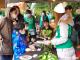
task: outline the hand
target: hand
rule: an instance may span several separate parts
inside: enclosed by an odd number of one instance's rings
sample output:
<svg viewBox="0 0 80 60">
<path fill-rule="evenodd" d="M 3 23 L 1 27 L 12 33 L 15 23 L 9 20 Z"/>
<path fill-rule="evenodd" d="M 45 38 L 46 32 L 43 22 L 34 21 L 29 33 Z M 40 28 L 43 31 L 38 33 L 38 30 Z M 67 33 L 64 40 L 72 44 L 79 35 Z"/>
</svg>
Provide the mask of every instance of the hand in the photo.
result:
<svg viewBox="0 0 80 60">
<path fill-rule="evenodd" d="M 44 40 L 44 45 L 50 45 L 51 41 L 50 40 L 46 40 L 45 42 Z"/>
<path fill-rule="evenodd" d="M 52 29 L 56 29 L 57 24 L 54 22 L 50 22 L 50 24 L 49 24 Z"/>
<path fill-rule="evenodd" d="M 30 45 L 29 44 L 29 48 L 32 50 L 36 50 L 36 49 L 34 45 L 34 44 Z"/>
<path fill-rule="evenodd" d="M 18 23 L 15 21 L 14 20 L 13 25 L 16 25 Z"/>
</svg>

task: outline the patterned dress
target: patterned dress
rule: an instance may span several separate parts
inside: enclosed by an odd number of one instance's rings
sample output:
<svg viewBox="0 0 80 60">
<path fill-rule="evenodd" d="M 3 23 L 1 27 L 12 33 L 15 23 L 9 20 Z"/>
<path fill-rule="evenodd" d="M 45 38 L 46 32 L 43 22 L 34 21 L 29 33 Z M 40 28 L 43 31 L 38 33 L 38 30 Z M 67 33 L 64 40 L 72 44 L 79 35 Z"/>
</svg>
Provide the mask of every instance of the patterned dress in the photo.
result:
<svg viewBox="0 0 80 60">
<path fill-rule="evenodd" d="M 20 34 L 17 30 L 13 30 L 12 36 L 13 44 L 14 57 L 14 60 L 19 60 L 19 57 L 25 53 L 25 50 L 27 47 L 26 43 L 25 45 L 26 35 L 24 34 Z"/>
</svg>

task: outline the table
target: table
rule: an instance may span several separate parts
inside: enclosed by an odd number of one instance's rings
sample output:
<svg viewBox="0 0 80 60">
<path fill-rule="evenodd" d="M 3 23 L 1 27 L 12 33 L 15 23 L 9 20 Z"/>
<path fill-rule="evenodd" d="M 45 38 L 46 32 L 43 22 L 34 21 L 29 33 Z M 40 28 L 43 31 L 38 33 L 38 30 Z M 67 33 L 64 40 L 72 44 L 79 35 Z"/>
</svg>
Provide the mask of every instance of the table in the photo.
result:
<svg viewBox="0 0 80 60">
<path fill-rule="evenodd" d="M 42 52 L 40 51 L 30 51 L 32 52 L 27 52 L 24 54 L 33 56 L 34 54 L 38 54 L 38 55 Z M 37 56 L 36 58 L 32 58 L 31 60 L 39 60 Z"/>
</svg>

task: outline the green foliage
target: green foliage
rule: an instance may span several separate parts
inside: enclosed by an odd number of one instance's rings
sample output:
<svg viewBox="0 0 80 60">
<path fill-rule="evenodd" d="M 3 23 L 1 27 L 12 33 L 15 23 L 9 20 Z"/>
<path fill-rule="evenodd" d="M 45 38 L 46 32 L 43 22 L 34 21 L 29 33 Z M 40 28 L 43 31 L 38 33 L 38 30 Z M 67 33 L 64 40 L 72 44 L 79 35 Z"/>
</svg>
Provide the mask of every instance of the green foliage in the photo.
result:
<svg viewBox="0 0 80 60">
<path fill-rule="evenodd" d="M 36 16 L 38 19 L 39 21 L 40 16 L 42 11 L 45 10 L 46 12 L 49 11 L 53 14 L 53 10 L 55 6 L 57 3 L 58 2 L 54 3 L 56 2 L 53 3 L 45 2 L 41 3 L 37 3 L 35 7 L 35 12 Z M 73 15 L 77 14 L 75 12 L 78 7 L 80 7 L 80 2 L 69 2 L 67 3 L 73 7 L 73 13 L 72 11 Z M 31 4 L 31 3 L 30 2 L 30 4 Z M 53 16 L 53 18 L 54 18 L 54 17 Z"/>
<path fill-rule="evenodd" d="M 50 52 L 43 52 L 45 53 L 41 53 L 43 54 L 39 56 L 39 60 L 58 60 L 57 56 L 56 56 Z"/>
<path fill-rule="evenodd" d="M 44 2 L 42 3 L 37 3 L 35 7 L 35 12 L 36 16 L 38 19 L 39 21 L 40 16 L 42 11 L 45 10 L 47 13 L 48 11 L 52 12 L 53 15 L 53 9 L 56 4 L 54 3 Z"/>
<path fill-rule="evenodd" d="M 57 3 L 52 3 L 44 2 L 42 3 L 37 3 L 35 7 L 35 13 L 39 13 L 40 14 L 42 10 L 51 11 L 51 8 L 53 10 L 56 4 Z M 68 2 L 68 4 L 72 6 L 74 10 L 79 7 L 80 7 L 80 2 Z"/>
<path fill-rule="evenodd" d="M 43 46 L 43 52 L 38 56 L 39 58 L 39 60 L 58 60 L 57 56 L 56 55 L 52 53 L 52 45 L 47 46 L 43 45 L 42 48 Z"/>
<path fill-rule="evenodd" d="M 68 2 L 68 5 L 71 5 L 73 9 L 73 13 L 72 11 L 73 15 L 76 14 L 76 9 L 79 8 L 80 8 L 80 2 Z"/>
<path fill-rule="evenodd" d="M 43 10 L 48 11 L 49 11 L 50 8 L 48 3 L 37 3 L 35 7 L 35 13 L 38 15 L 40 15 Z"/>
</svg>

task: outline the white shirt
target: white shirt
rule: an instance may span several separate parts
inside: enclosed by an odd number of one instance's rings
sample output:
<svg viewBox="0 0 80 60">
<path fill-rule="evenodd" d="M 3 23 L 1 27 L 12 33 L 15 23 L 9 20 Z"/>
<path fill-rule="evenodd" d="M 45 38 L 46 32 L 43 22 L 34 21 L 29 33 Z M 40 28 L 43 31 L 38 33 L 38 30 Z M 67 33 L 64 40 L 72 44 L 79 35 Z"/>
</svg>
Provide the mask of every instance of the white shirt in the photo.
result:
<svg viewBox="0 0 80 60">
<path fill-rule="evenodd" d="M 52 45 L 57 45 L 65 43 L 68 39 L 68 25 L 64 23 L 59 23 L 58 26 L 59 24 L 60 31 L 60 35 L 61 37 L 60 38 L 56 38 L 57 34 L 57 31 L 56 34 L 52 40 L 51 41 Z"/>
</svg>

